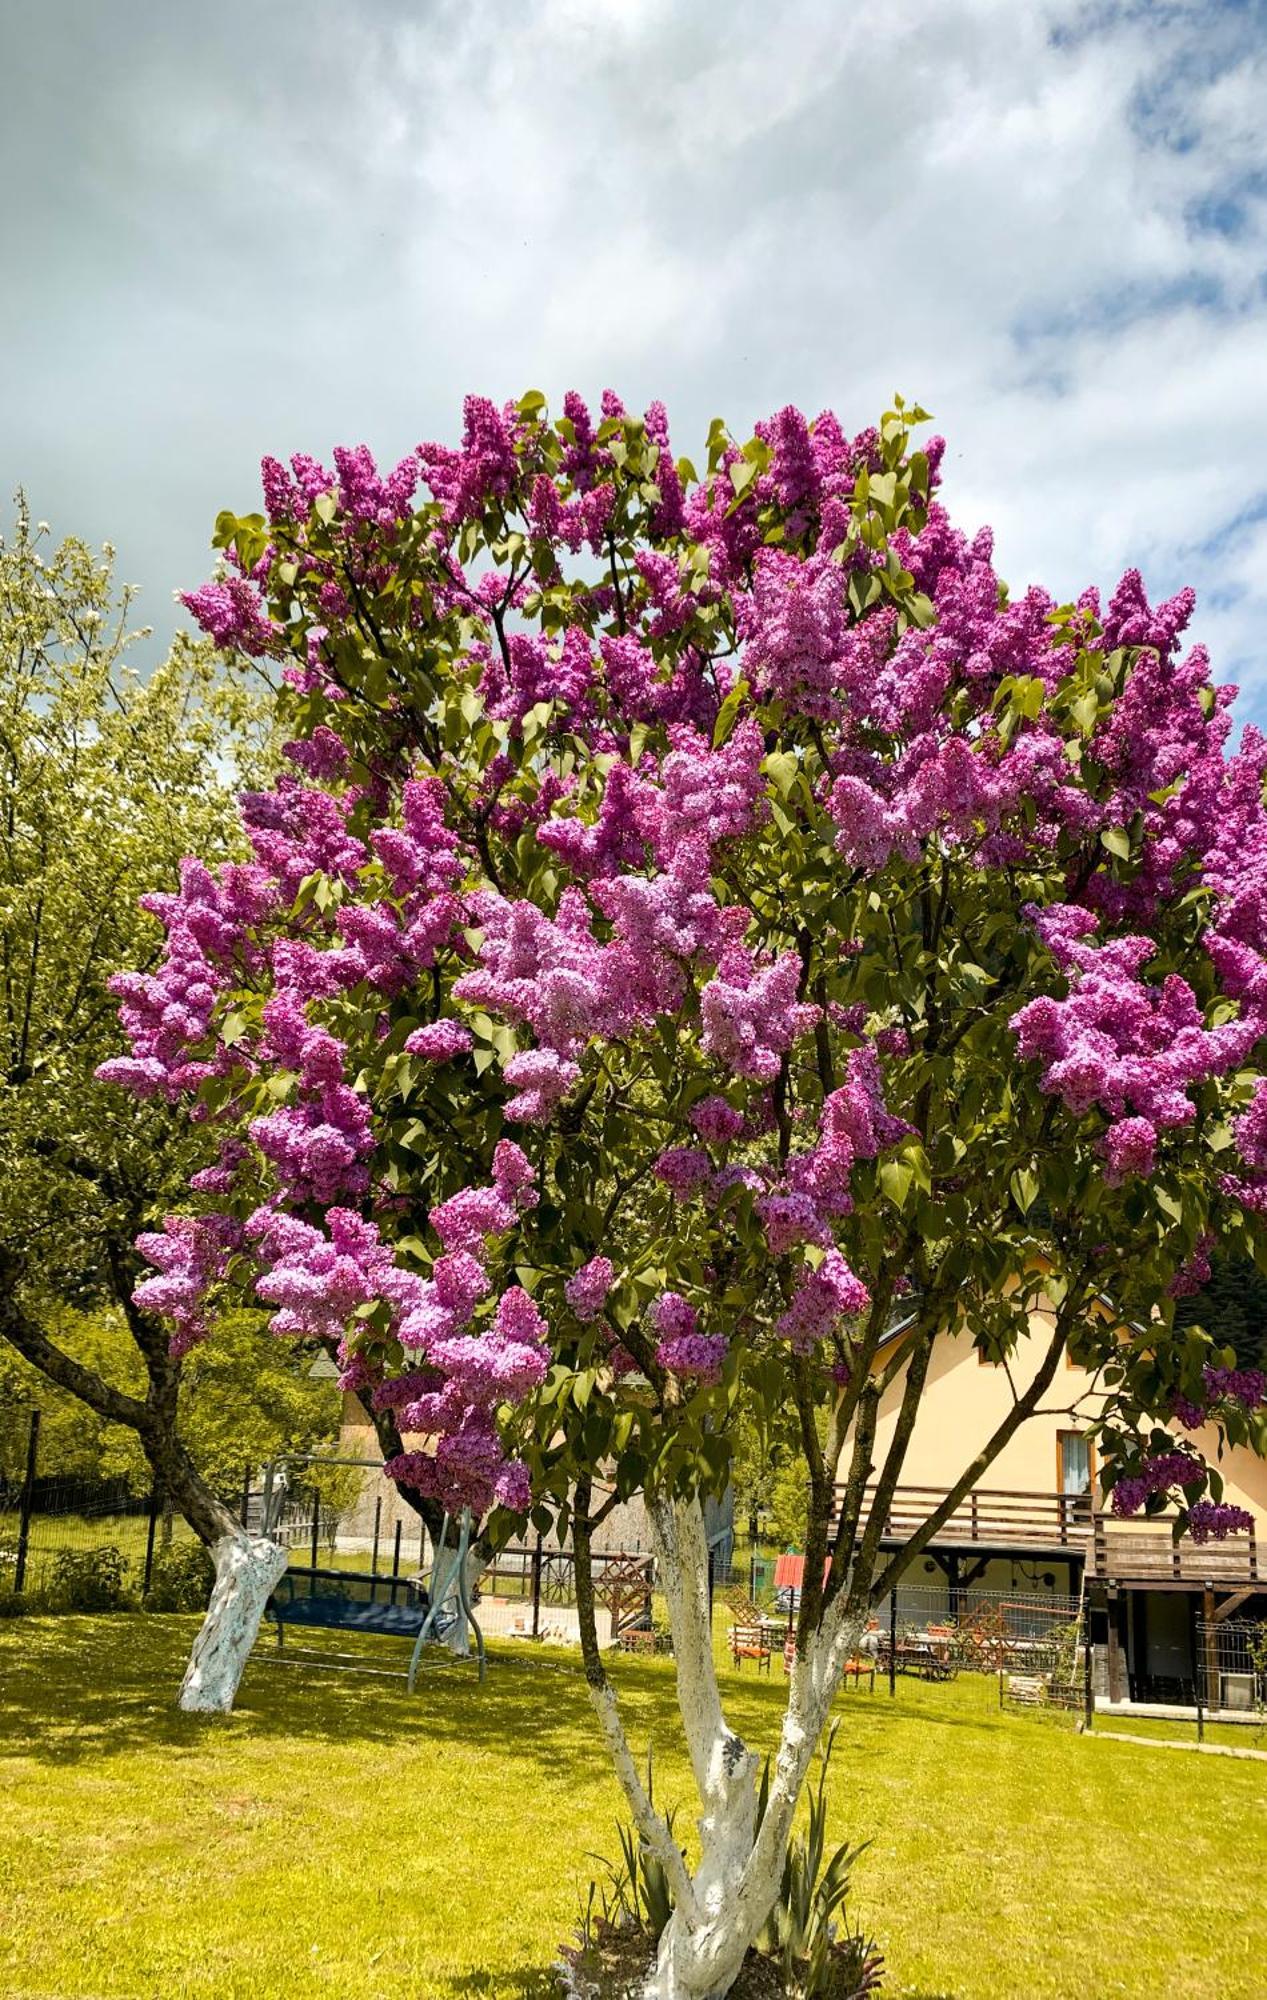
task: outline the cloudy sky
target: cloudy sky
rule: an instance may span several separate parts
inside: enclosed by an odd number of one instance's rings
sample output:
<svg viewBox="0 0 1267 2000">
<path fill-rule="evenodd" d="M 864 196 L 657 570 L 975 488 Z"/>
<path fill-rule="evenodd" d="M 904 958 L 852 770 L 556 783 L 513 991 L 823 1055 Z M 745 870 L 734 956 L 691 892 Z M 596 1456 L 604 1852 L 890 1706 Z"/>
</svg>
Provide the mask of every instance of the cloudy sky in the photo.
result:
<svg viewBox="0 0 1267 2000">
<path fill-rule="evenodd" d="M 256 505 L 258 456 L 366 439 L 384 456 L 456 432 L 463 392 L 618 388 L 628 402 L 667 401 L 677 450 L 696 453 L 713 413 L 740 429 L 787 400 L 863 425 L 895 389 L 926 404 L 949 439 L 948 496 L 964 524 L 994 523 L 1003 573 L 1067 594 L 1137 563 L 1157 593 L 1194 581 L 1219 677 L 1243 683 L 1242 713 L 1267 710 L 1267 4 L 1031 4 L 1026 0 L 693 0 L 313 0 L 301 10 L 247 0 L 0 0 L 0 158 L 6 191 L 0 314 L 0 474 L 60 531 L 113 540 L 149 620 L 170 631 L 173 589 L 203 579 L 214 512 Z"/>
</svg>

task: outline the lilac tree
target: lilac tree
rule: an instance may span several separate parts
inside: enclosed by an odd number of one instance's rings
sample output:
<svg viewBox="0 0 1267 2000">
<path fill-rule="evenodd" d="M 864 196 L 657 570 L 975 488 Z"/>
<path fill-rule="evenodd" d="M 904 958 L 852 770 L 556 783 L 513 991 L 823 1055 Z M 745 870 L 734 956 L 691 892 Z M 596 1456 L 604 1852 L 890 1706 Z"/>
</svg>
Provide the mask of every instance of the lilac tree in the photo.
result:
<svg viewBox="0 0 1267 2000">
<path fill-rule="evenodd" d="M 219 645 L 279 664 L 288 769 L 241 808 L 254 860 L 212 871 L 192 860 L 163 908 L 170 946 L 160 970 L 119 983 L 133 1054 L 106 1070 L 139 1095 L 188 1100 L 208 1149 L 190 1207 L 142 1242 L 156 1273 L 137 1294 L 186 1347 L 207 1337 L 221 1296 L 252 1286 L 284 1338 L 338 1341 L 343 1377 L 400 1434 L 392 1474 L 421 1497 L 486 1513 L 494 1536 L 528 1516 L 572 1531 L 589 1694 L 642 1837 L 669 1872 L 675 1906 L 648 1993 L 722 1995 L 768 1913 L 810 1757 L 866 1615 L 1042 1399 L 1067 1348 L 1104 1373 L 1106 1478 L 1121 1509 L 1176 1507 L 1197 1534 L 1235 1531 L 1214 1470 L 1169 1428 L 1209 1417 L 1234 1441 L 1261 1435 L 1262 1384 L 1197 1327 L 1174 1330 L 1175 1299 L 1199 1282 L 1211 1243 L 1256 1254 L 1267 1195 L 1267 1099 L 1257 1072 L 1267 1012 L 1267 745 L 1252 731 L 1230 756 L 1228 703 L 1199 648 L 1180 657 L 1191 594 L 1152 609 L 1132 572 L 1109 602 L 1009 596 L 992 567 L 990 535 L 957 532 L 937 498 L 941 440 L 918 447 L 902 403 L 859 436 L 785 408 L 742 445 L 715 423 L 702 470 L 672 457 L 663 407 L 635 418 L 609 393 L 596 420 L 574 394 L 554 421 L 537 393 L 503 409 L 470 398 L 460 448 L 424 445 L 384 478 L 364 449 L 263 465 L 267 514 L 218 519 L 225 570 L 186 602 Z M 713 1658 L 700 1495 L 725 1486 L 734 1416 L 796 1425 L 809 1493 L 806 1577 L 774 1777 L 758 1817 L 757 1758 L 726 1724 Z M 671 1616 L 682 1718 L 701 1807 L 691 1864 L 643 1789 L 596 1636 L 588 1551 L 606 1507 L 646 1493 Z M 880 1540 L 938 1338 L 965 1325 L 992 1358 L 1010 1354 L 1040 1293 L 1051 1309 L 1050 1343 L 992 1439 L 896 1556 Z M 232 1537 L 185 1700 L 227 1706 L 271 1575 L 269 1556 Z M 873 1466 L 879 1396 L 901 1377 L 900 1419 Z"/>
</svg>

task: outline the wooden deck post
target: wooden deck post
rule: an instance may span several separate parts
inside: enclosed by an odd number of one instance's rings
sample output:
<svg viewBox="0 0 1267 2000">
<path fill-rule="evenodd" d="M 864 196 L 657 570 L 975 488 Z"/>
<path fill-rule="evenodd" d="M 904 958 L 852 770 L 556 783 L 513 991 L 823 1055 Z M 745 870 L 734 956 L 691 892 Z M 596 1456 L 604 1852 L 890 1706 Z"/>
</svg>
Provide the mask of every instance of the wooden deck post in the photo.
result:
<svg viewBox="0 0 1267 2000">
<path fill-rule="evenodd" d="M 1204 1629 L 1204 1658 L 1199 1670 L 1203 1671 L 1205 1681 L 1206 1705 L 1211 1711 L 1222 1706 L 1221 1689 L 1219 1682 L 1218 1657 L 1218 1636 L 1215 1626 L 1215 1602 L 1213 1586 L 1208 1581 L 1203 1588 L 1202 1605 Z"/>
<path fill-rule="evenodd" d="M 1110 1702 L 1116 1704 L 1123 1699 L 1123 1664 L 1119 1628 L 1119 1610 L 1121 1601 L 1117 1590 L 1111 1590 L 1107 1597 L 1108 1619 L 1108 1637 L 1107 1654 L 1109 1693 Z"/>
</svg>

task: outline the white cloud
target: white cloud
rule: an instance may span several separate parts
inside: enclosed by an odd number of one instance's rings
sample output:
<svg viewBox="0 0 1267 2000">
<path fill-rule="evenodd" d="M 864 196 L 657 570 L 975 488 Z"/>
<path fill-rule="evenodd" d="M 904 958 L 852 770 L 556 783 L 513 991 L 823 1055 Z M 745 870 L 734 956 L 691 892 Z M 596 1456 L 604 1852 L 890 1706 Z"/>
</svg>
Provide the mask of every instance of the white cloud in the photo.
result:
<svg viewBox="0 0 1267 2000">
<path fill-rule="evenodd" d="M 969 523 L 994 521 L 1003 572 L 1068 593 L 1137 562 L 1158 592 L 1190 577 L 1212 594 L 1200 628 L 1267 710 L 1261 536 L 1233 529 L 1267 487 L 1262 353 L 1267 352 L 1267 146 L 1261 120 L 1267 62 L 1253 9 L 1181 4 L 1017 7 L 1008 0 L 898 0 L 870 10 L 822 0 L 684 8 L 663 0 L 414 6 L 367 0 L 312 11 L 301 40 L 280 11 L 224 0 L 214 19 L 192 0 L 163 9 L 67 1 L 11 16 L 0 100 L 0 169 L 29 192 L 6 209 L 0 424 L 2 463 L 60 528 L 113 537 L 159 618 L 172 585 L 198 579 L 215 508 L 252 499 L 257 456 L 365 436 L 385 454 L 455 430 L 463 391 L 618 387 L 629 401 L 665 398 L 680 449 L 695 450 L 714 412 L 741 426 L 787 399 L 864 424 L 895 387 L 925 400 L 949 437 L 948 494 Z"/>
</svg>

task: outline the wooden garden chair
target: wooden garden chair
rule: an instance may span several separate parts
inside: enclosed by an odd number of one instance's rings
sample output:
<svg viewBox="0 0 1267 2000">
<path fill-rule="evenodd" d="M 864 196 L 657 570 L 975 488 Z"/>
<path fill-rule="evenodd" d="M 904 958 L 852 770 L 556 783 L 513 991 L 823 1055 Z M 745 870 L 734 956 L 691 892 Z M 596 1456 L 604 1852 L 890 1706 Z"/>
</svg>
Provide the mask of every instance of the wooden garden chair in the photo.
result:
<svg viewBox="0 0 1267 2000">
<path fill-rule="evenodd" d="M 763 1669 L 769 1673 L 771 1660 L 771 1646 L 759 1622 L 755 1624 L 737 1624 L 731 1627 L 729 1636 L 732 1658 L 736 1668 L 740 1668 L 744 1659 L 755 1660 L 759 1672 Z"/>
</svg>

